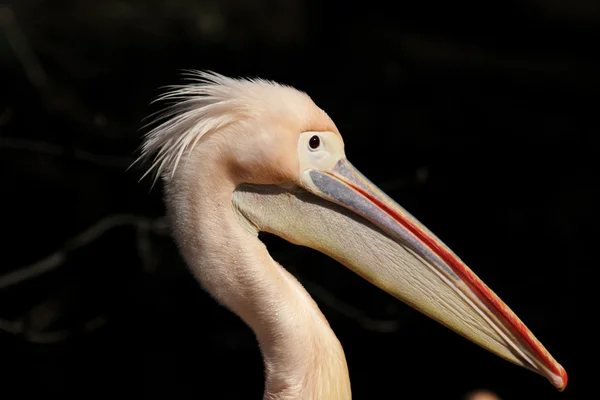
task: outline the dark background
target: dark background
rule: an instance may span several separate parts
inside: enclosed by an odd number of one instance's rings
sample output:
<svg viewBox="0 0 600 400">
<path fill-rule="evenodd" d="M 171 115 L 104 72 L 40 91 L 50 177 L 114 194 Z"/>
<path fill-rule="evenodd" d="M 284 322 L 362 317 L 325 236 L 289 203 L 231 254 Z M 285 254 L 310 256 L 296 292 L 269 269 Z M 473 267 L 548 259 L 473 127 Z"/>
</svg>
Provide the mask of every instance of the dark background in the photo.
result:
<svg viewBox="0 0 600 400">
<path fill-rule="evenodd" d="M 522 319 L 570 374 L 569 387 L 560 394 L 542 377 L 497 358 L 392 298 L 326 257 L 269 236 L 263 237 L 274 257 L 296 275 L 316 299 L 345 348 L 355 398 L 461 398 L 478 387 L 493 390 L 505 399 L 577 399 L 579 322 L 576 317 L 579 276 L 585 276 L 591 259 L 596 175 L 592 171 L 598 139 L 600 6 L 593 0 L 550 1 L 529 0 L 460 5 L 453 2 L 329 2 L 314 0 L 256 1 L 229 0 L 29 1 L 0 6 L 0 169 L 3 236 L 0 269 L 0 355 L 3 400 L 31 395 L 91 398 L 107 395 L 182 399 L 261 398 L 263 387 L 262 362 L 253 334 L 237 317 L 215 303 L 188 274 L 169 236 L 159 186 L 150 191 L 149 179 L 138 183 L 141 169 L 127 169 L 140 142 L 142 119 L 160 107 L 149 104 L 166 84 L 181 83 L 181 69 L 209 69 L 233 76 L 260 76 L 304 89 L 333 118 L 345 138 L 348 159 L 448 244 Z"/>
</svg>

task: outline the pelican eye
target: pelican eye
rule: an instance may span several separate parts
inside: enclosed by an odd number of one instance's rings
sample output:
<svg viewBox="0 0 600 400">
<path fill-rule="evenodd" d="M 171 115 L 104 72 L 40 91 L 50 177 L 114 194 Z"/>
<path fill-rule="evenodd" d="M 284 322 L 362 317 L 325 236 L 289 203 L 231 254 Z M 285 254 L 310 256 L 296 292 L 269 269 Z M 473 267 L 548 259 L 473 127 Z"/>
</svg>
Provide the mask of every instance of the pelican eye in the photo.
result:
<svg viewBox="0 0 600 400">
<path fill-rule="evenodd" d="M 316 150 L 320 145 L 320 139 L 318 135 L 314 135 L 310 138 L 309 143 L 309 147 L 314 150 Z"/>
</svg>

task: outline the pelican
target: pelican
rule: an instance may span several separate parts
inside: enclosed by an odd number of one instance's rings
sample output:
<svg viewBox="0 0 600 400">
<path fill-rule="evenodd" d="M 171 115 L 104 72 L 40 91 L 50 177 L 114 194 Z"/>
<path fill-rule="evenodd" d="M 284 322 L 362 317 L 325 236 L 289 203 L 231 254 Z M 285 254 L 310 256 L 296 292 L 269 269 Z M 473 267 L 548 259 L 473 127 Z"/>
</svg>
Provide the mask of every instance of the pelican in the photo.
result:
<svg viewBox="0 0 600 400">
<path fill-rule="evenodd" d="M 236 314 L 251 328 L 256 336 L 264 364 L 265 387 L 263 399 L 351 399 L 351 388 L 347 364 L 342 346 L 318 306 L 296 278 L 274 260 L 258 237 L 259 232 L 268 232 L 295 244 L 315 249 L 331 257 L 383 290 L 487 350 L 517 365 L 531 370 L 546 378 L 561 392 L 567 385 L 567 373 L 511 309 L 454 253 L 436 236 L 356 169 L 346 158 L 343 138 L 331 118 L 304 93 L 292 87 L 263 79 L 231 78 L 209 71 L 190 71 L 188 83 L 172 86 L 156 100 L 171 102 L 155 122 L 156 126 L 144 135 L 139 158 L 148 165 L 142 177 L 152 174 L 163 182 L 165 203 L 174 238 L 184 261 L 200 284 L 216 301 Z"/>
</svg>

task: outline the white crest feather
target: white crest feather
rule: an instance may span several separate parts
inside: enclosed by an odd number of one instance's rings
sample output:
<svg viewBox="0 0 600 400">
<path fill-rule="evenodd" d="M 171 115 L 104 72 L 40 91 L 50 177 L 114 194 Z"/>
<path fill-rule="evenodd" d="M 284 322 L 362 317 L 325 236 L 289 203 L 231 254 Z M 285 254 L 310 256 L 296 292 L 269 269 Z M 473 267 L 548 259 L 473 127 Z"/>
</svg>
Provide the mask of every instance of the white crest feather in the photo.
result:
<svg viewBox="0 0 600 400">
<path fill-rule="evenodd" d="M 144 135 L 144 141 L 141 147 L 141 155 L 133 164 L 154 156 L 153 162 L 141 178 L 154 171 L 153 186 L 159 176 L 168 179 L 172 178 L 183 155 L 190 154 L 194 147 L 203 136 L 220 129 L 243 117 L 251 117 L 253 113 L 264 111 L 259 107 L 265 98 L 264 89 L 284 88 L 295 90 L 287 86 L 261 79 L 242 78 L 238 79 L 231 78 L 209 71 L 188 71 L 187 76 L 193 82 L 189 84 L 168 86 L 170 90 L 155 100 L 174 102 L 159 114 L 153 123 L 164 121 Z"/>
</svg>

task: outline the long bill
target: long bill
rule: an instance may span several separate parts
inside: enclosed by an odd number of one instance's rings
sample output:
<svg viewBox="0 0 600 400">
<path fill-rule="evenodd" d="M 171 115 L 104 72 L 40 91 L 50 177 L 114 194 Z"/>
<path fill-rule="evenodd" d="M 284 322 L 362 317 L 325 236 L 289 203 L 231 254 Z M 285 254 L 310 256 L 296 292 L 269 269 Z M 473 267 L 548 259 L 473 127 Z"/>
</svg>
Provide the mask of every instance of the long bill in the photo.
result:
<svg viewBox="0 0 600 400">
<path fill-rule="evenodd" d="M 291 190 L 275 186 L 251 187 L 240 188 L 234 195 L 234 204 L 243 215 L 261 230 L 275 234 L 293 243 L 313 248 L 330 256 L 385 291 L 484 348 L 511 362 L 531 370 L 545 377 L 561 392 L 567 386 L 567 373 L 504 302 L 490 289 L 449 249 L 434 235 L 352 166 L 346 159 L 342 159 L 330 171 L 306 170 L 299 183 L 306 191 Z"/>
</svg>

